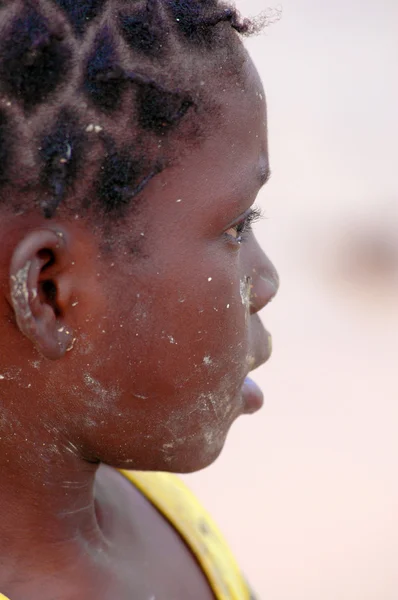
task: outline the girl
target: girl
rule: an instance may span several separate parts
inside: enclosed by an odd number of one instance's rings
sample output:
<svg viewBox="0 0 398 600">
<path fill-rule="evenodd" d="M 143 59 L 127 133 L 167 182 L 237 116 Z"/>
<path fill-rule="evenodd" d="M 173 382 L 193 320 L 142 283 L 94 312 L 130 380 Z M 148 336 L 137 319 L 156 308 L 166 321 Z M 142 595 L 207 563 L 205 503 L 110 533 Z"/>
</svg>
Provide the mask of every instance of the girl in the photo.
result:
<svg viewBox="0 0 398 600">
<path fill-rule="evenodd" d="M 246 376 L 270 357 L 271 343 L 257 313 L 277 294 L 277 273 L 258 245 L 250 229 L 259 212 L 251 206 L 269 176 L 264 92 L 256 71 L 239 38 L 253 28 L 234 9 L 215 0 L 10 0 L 0 3 L 0 346 L 0 454 L 1 476 L 0 505 L 0 591 L 11 600 L 168 600 L 249 599 L 249 590 L 216 526 L 172 472 L 191 472 L 208 466 L 219 455 L 232 422 L 242 414 L 255 412 L 262 404 L 262 392 Z"/>
</svg>

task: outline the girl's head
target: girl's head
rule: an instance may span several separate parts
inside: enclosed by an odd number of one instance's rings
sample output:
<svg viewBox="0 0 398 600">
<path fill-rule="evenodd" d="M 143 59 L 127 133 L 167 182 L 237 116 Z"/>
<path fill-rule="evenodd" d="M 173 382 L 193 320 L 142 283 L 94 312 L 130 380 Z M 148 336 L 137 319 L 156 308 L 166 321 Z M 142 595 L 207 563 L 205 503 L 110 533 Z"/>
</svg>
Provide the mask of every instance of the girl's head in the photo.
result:
<svg viewBox="0 0 398 600">
<path fill-rule="evenodd" d="M 32 450 L 42 440 L 41 456 L 51 459 L 50 450 L 119 467 L 182 471 L 196 470 L 210 463 L 219 454 L 230 426 L 238 415 L 255 410 L 260 399 L 245 379 L 248 372 L 269 358 L 270 341 L 257 315 L 276 293 L 278 285 L 276 271 L 260 249 L 249 227 L 256 215 L 251 206 L 269 174 L 264 93 L 257 74 L 238 36 L 251 30 L 251 24 L 241 20 L 235 10 L 214 0 L 84 0 L 13 0 L 0 4 L 0 281 L 1 287 L 0 444 L 26 443 Z"/>
</svg>

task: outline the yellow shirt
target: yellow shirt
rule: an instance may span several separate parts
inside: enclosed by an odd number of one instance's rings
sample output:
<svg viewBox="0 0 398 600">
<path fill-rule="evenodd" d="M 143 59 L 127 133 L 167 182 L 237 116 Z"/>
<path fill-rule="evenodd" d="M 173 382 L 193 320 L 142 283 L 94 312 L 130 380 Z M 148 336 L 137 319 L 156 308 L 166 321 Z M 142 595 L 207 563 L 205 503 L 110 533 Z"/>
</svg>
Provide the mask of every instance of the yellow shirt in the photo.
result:
<svg viewBox="0 0 398 600">
<path fill-rule="evenodd" d="M 216 525 L 197 499 L 179 478 L 174 475 L 156 472 L 136 472 L 123 470 L 121 472 L 164 516 L 180 534 L 197 559 L 207 578 L 217 600 L 250 600 L 251 596 L 250 591 L 234 558 L 224 538 Z M 8 598 L 0 593 L 0 600 L 9 600 Z"/>
<path fill-rule="evenodd" d="M 125 476 L 136 486 L 176 529 L 195 555 L 207 578 L 217 600 L 250 600 L 251 594 L 233 555 L 219 529 L 210 516 L 187 486 L 177 476 L 167 473 L 121 471 Z"/>
</svg>

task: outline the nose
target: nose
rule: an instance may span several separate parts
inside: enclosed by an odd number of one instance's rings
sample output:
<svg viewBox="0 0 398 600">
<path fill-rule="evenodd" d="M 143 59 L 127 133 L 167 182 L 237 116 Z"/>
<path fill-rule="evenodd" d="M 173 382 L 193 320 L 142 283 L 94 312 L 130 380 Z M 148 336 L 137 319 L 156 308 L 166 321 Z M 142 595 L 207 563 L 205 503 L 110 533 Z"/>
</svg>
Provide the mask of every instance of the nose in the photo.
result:
<svg viewBox="0 0 398 600">
<path fill-rule="evenodd" d="M 258 245 L 257 259 L 256 264 L 252 266 L 250 276 L 251 280 L 250 313 L 254 314 L 258 312 L 268 304 L 276 295 L 278 291 L 280 283 L 278 274 L 273 264 Z"/>
</svg>

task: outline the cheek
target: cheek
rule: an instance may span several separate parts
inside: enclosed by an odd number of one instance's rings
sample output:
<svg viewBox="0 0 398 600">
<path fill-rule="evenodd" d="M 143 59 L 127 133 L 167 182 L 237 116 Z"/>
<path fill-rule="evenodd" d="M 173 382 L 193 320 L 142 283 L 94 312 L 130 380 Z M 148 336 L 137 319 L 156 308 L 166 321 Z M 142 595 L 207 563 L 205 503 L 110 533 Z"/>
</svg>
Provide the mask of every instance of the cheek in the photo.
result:
<svg viewBox="0 0 398 600">
<path fill-rule="evenodd" d="M 246 371 L 247 339 L 248 288 L 238 278 L 232 279 L 230 274 L 209 275 L 196 276 L 195 282 L 180 280 L 170 284 L 169 280 L 159 278 L 152 283 L 150 298 L 142 289 L 136 296 L 133 307 L 130 311 L 122 313 L 118 319 L 121 357 L 121 365 L 129 363 L 132 367 L 124 373 L 116 363 L 114 367 L 125 381 L 123 387 L 132 386 L 139 395 L 151 398 L 167 398 L 170 406 L 190 405 L 200 399 L 205 406 L 207 400 L 211 409 L 213 396 L 236 395 Z"/>
<path fill-rule="evenodd" d="M 129 425 L 129 440 L 132 430 L 141 432 L 140 438 L 157 447 L 165 466 L 173 464 L 173 468 L 179 468 L 173 461 L 185 455 L 188 462 L 180 468 L 185 469 L 198 468 L 214 460 L 223 444 L 230 425 L 242 411 L 241 388 L 247 369 L 248 341 L 249 282 L 240 279 L 236 265 L 220 271 L 203 269 L 190 279 L 172 277 L 163 270 L 164 276 L 151 277 L 149 286 L 135 286 L 134 292 L 122 300 L 115 298 L 113 316 L 108 318 L 111 331 L 103 336 L 101 354 L 108 356 L 95 377 L 105 387 L 115 387 L 119 392 L 114 404 L 115 415 L 121 414 Z M 195 454 L 199 462 L 196 468 Z"/>
<path fill-rule="evenodd" d="M 247 336 L 248 290 L 245 284 L 243 292 L 241 282 L 225 277 L 207 276 L 203 278 L 205 282 L 194 286 L 184 286 L 184 282 L 167 292 L 164 287 L 160 287 L 150 308 L 146 314 L 147 327 L 141 324 L 147 335 L 145 339 L 146 347 L 146 360 L 152 367 L 167 388 L 180 390 L 185 387 L 215 390 L 219 381 L 228 377 L 239 381 L 241 368 L 247 353 Z M 140 331 L 138 337 L 144 335 L 144 331 Z"/>
</svg>

